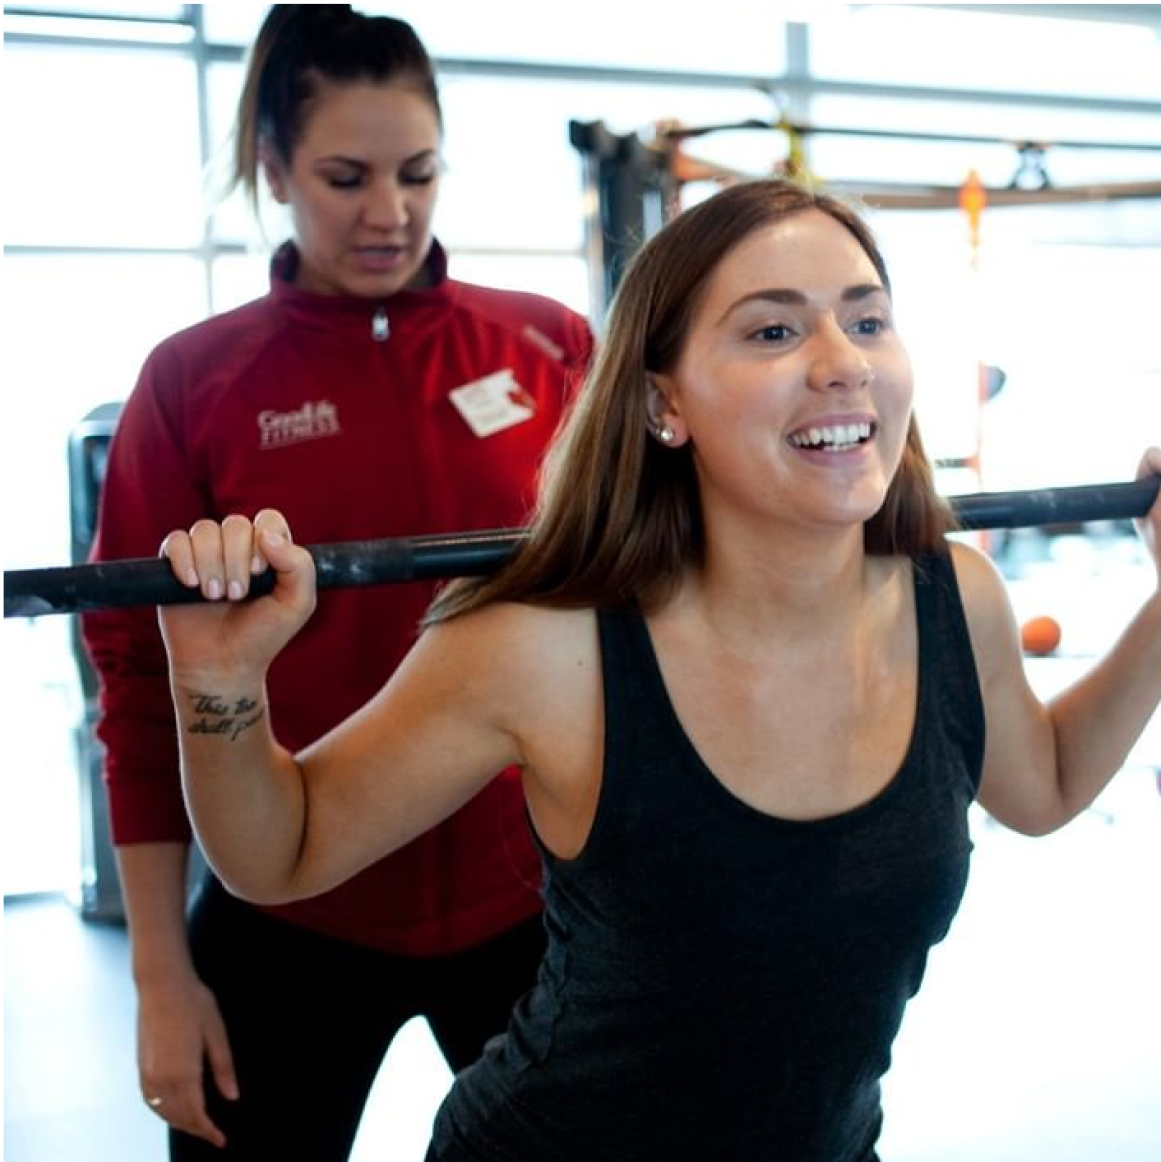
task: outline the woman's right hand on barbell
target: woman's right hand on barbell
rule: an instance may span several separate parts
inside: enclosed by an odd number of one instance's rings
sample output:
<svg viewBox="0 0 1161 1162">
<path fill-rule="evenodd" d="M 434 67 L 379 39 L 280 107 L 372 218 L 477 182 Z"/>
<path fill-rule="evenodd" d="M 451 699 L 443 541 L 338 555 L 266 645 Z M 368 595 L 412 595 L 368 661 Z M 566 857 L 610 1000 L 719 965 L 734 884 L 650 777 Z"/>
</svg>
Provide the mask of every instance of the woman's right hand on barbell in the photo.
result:
<svg viewBox="0 0 1161 1162">
<path fill-rule="evenodd" d="M 315 606 L 315 565 L 308 551 L 294 544 L 285 518 L 276 510 L 264 509 L 251 520 L 234 514 L 221 521 L 199 520 L 188 531 L 176 530 L 167 535 L 159 552 L 168 559 L 176 577 L 189 588 L 200 588 L 204 602 L 159 607 L 159 620 L 175 681 L 182 685 L 203 684 L 207 679 L 263 677 L 271 661 L 309 618 Z M 276 584 L 270 595 L 248 600 L 251 579 L 268 568 L 276 570 Z"/>
</svg>

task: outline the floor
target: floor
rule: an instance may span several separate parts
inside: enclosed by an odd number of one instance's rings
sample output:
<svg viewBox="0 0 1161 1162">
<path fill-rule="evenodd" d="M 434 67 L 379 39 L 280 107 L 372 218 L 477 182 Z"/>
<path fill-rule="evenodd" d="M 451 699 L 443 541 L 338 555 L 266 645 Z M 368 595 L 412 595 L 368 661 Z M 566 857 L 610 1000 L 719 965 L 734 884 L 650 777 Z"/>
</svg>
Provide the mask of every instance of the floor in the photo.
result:
<svg viewBox="0 0 1161 1162">
<path fill-rule="evenodd" d="M 977 813 L 972 820 L 977 852 L 966 899 L 949 938 L 933 954 L 925 986 L 909 1011 L 885 1088 L 884 1162 L 1156 1162 L 1161 1153 L 1161 800 L 1156 770 L 1142 766 L 1124 770 L 1094 809 L 1055 836 L 1036 841 L 1014 836 Z M 162 1129 L 137 1098 L 133 1053 L 133 1001 L 128 981 L 126 937 L 121 927 L 82 921 L 64 899 L 45 897 L 9 901 L 4 912 L 4 1159 L 13 1162 L 162 1162 Z M 432 1115 L 450 1079 L 424 1026 L 413 1023 L 400 1036 L 381 1070 L 351 1162 L 421 1162 Z"/>
<path fill-rule="evenodd" d="M 59 896 L 43 896 L 5 902 L 3 932 L 4 1029 L 4 1138 L 0 1158 L 7 1162 L 164 1162 L 164 1129 L 138 1097 L 134 1052 L 134 1000 L 129 982 L 127 937 L 121 925 L 81 921 L 74 906 Z M 414 1021 L 401 1031 L 380 1071 L 350 1162 L 420 1162 L 426 1149 L 431 1117 L 452 1079 L 425 1025 Z"/>
</svg>

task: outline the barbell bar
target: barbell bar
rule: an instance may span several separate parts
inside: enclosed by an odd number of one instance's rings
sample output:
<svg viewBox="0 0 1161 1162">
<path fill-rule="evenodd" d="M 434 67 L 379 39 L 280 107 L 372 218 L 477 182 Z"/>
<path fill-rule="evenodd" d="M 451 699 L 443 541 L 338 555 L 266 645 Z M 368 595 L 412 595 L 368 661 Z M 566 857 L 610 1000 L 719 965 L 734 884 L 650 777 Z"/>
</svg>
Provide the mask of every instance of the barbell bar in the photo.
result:
<svg viewBox="0 0 1161 1162">
<path fill-rule="evenodd" d="M 497 570 L 528 536 L 525 529 L 498 529 L 305 546 L 315 561 L 318 589 L 354 587 L 485 574 Z M 92 612 L 129 607 L 192 603 L 202 600 L 201 593 L 177 582 L 166 559 L 152 557 L 66 566 L 4 571 L 4 618 Z M 1157 498 L 1161 476 L 1132 481 L 1004 492 L 966 494 L 946 498 L 963 530 L 1003 529 L 1143 517 Z M 273 589 L 274 575 L 269 571 L 251 580 L 251 593 L 258 596 Z"/>
</svg>

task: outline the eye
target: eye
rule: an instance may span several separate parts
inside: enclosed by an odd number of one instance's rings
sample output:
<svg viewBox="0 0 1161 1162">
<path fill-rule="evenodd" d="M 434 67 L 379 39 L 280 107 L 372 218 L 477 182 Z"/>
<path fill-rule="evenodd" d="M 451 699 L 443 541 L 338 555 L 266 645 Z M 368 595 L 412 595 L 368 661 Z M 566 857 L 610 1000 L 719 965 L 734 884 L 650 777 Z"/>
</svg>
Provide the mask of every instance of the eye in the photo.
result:
<svg viewBox="0 0 1161 1162">
<path fill-rule="evenodd" d="M 340 190 L 351 190 L 359 188 L 364 183 L 364 175 L 358 171 L 353 173 L 329 174 L 325 176 L 325 180 L 330 187 Z"/>
<path fill-rule="evenodd" d="M 402 174 L 400 179 L 403 184 L 414 186 L 425 186 L 434 182 L 437 176 L 437 171 L 433 169 L 414 172 L 406 172 Z"/>
<path fill-rule="evenodd" d="M 877 336 L 883 334 L 889 327 L 887 320 L 877 316 L 868 316 L 857 320 L 851 329 L 859 336 Z"/>
<path fill-rule="evenodd" d="M 773 344 L 786 342 L 795 334 L 790 327 L 782 323 L 773 323 L 765 326 L 752 333 L 749 338 L 765 344 Z"/>
</svg>

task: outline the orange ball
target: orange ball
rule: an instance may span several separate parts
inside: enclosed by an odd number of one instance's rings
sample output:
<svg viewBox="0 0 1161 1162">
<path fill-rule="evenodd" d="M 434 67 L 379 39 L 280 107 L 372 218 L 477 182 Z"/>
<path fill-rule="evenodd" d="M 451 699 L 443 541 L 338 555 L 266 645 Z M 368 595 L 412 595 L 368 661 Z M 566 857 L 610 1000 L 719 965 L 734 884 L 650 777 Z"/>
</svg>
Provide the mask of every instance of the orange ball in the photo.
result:
<svg viewBox="0 0 1161 1162">
<path fill-rule="evenodd" d="M 1022 647 L 1025 653 L 1042 656 L 1053 653 L 1059 645 L 1062 637 L 1062 628 L 1056 620 L 1048 616 L 1037 616 L 1026 621 L 1021 628 L 1021 637 Z"/>
</svg>

